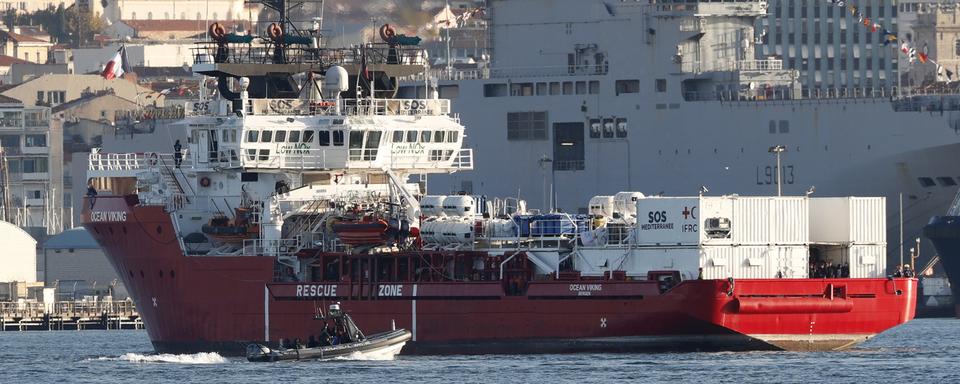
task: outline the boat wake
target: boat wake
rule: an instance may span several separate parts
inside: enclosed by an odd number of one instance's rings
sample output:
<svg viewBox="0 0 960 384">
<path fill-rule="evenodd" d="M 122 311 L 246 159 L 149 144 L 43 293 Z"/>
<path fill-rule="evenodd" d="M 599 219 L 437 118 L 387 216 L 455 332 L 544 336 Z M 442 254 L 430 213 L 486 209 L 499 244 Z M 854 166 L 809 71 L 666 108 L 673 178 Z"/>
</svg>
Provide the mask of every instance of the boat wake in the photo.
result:
<svg viewBox="0 0 960 384">
<path fill-rule="evenodd" d="M 100 357 L 91 360 L 108 361 L 128 361 L 134 363 L 161 363 L 184 364 L 219 364 L 228 363 L 227 359 L 215 352 L 202 352 L 194 354 L 149 354 L 127 353 L 117 357 Z"/>
<path fill-rule="evenodd" d="M 358 351 L 346 356 L 341 356 L 330 359 L 335 361 L 339 360 L 346 361 L 386 361 L 393 360 L 403 346 L 403 342 L 399 345 L 363 352 Z"/>
</svg>

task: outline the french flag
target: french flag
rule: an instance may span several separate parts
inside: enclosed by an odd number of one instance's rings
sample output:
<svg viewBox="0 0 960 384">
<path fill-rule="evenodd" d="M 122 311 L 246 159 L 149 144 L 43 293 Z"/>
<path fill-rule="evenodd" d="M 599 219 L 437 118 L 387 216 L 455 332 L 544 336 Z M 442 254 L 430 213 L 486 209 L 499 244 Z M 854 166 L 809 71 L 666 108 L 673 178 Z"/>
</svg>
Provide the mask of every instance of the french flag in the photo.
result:
<svg viewBox="0 0 960 384">
<path fill-rule="evenodd" d="M 121 77 L 126 71 L 125 47 L 122 46 L 111 60 L 106 65 L 101 75 L 103 77 L 108 80 Z"/>
</svg>

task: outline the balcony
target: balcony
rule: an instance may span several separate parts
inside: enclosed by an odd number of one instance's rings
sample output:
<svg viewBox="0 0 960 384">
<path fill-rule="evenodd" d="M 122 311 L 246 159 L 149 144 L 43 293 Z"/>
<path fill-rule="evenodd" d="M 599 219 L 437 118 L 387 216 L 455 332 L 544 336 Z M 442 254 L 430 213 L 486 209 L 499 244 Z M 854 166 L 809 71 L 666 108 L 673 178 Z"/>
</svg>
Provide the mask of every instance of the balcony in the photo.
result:
<svg viewBox="0 0 960 384">
<path fill-rule="evenodd" d="M 22 179 L 24 181 L 41 181 L 49 180 L 49 172 L 24 172 Z"/>
<path fill-rule="evenodd" d="M 44 146 L 42 147 L 35 146 L 31 147 L 26 147 L 22 148 L 22 154 L 26 155 L 45 154 L 49 154 L 50 150 L 49 151 L 49 147 Z"/>
</svg>

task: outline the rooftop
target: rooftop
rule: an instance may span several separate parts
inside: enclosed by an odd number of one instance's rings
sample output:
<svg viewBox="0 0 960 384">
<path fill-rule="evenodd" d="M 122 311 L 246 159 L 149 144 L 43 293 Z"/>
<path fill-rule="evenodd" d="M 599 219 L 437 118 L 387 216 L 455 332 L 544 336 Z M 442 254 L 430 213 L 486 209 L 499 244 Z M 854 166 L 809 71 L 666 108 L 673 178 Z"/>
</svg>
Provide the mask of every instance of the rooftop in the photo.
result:
<svg viewBox="0 0 960 384">
<path fill-rule="evenodd" d="M 100 249 L 100 247 L 86 229 L 82 227 L 77 227 L 63 232 L 48 239 L 43 245 L 43 249 L 68 249 L 72 248 L 81 249 Z"/>
</svg>

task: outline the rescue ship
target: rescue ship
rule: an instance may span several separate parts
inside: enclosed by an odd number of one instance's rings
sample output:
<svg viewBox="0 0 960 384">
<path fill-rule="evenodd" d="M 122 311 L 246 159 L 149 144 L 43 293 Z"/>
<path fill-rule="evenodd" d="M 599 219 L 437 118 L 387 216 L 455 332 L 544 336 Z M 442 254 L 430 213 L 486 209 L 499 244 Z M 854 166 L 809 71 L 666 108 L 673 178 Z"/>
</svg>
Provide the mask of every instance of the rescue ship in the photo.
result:
<svg viewBox="0 0 960 384">
<path fill-rule="evenodd" d="M 191 105 L 183 122 L 189 135 L 185 153 L 90 153 L 88 177 L 98 193 L 85 199 L 81 221 L 102 247 L 131 292 L 157 352 L 243 354 L 248 343 L 271 345 L 280 339 L 305 338 L 318 333 L 317 310 L 338 301 L 359 327 L 374 334 L 402 327 L 413 333 L 403 353 L 437 354 L 660 351 L 665 350 L 836 350 L 850 347 L 914 318 L 917 280 L 886 277 L 884 198 L 815 198 L 808 196 L 718 196 L 664 197 L 625 192 L 591 198 L 587 215 L 532 210 L 520 199 L 461 194 L 427 195 L 428 175 L 471 171 L 474 153 L 464 145 L 465 128 L 428 81 L 419 99 L 397 99 L 397 80 L 424 72 L 426 59 L 413 38 L 397 35 L 390 26 L 381 27 L 381 41 L 339 49 L 322 47 L 318 26 L 308 31 L 292 27 L 280 2 L 281 19 L 262 37 L 226 33 L 219 25 L 211 25 L 212 42 L 199 45 L 193 70 L 215 84 Z"/>
</svg>

